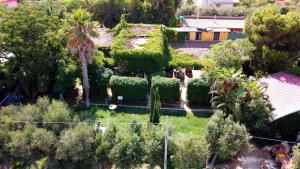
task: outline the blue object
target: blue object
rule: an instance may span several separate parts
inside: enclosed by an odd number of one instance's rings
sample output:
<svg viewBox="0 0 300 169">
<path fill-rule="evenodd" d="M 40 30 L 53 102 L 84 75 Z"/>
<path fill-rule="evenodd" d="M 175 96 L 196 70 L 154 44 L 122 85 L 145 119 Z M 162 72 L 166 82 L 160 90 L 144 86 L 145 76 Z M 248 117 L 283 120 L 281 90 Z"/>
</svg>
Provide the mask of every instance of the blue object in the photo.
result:
<svg viewBox="0 0 300 169">
<path fill-rule="evenodd" d="M 12 95 L 8 95 L 0 102 L 0 106 L 1 106 L 6 102 L 15 104 L 15 100 L 14 97 L 10 96 Z"/>
<path fill-rule="evenodd" d="M 184 16 L 179 16 L 179 20 L 182 21 L 184 20 Z"/>
</svg>

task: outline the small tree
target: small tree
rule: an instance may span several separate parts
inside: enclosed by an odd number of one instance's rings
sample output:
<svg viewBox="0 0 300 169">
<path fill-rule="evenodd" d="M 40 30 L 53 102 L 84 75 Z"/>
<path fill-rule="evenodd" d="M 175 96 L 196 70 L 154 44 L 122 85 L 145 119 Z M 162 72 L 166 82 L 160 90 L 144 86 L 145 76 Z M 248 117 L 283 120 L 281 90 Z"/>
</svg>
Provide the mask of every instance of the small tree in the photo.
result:
<svg viewBox="0 0 300 169">
<path fill-rule="evenodd" d="M 207 125 L 207 132 L 205 137 L 208 144 L 209 144 L 209 148 L 210 152 L 213 157 L 211 162 L 208 166 L 212 167 L 217 157 L 222 161 L 229 160 L 236 156 L 239 152 L 249 150 L 249 141 L 250 137 L 247 131 L 245 126 L 235 122 L 230 114 L 228 117 L 221 111 L 216 111 L 209 121 Z"/>
<path fill-rule="evenodd" d="M 121 16 L 120 22 L 117 26 L 116 24 L 115 30 L 117 35 L 122 29 L 129 27 L 128 26 L 128 24 L 124 15 L 123 13 Z"/>
<path fill-rule="evenodd" d="M 94 132 L 92 128 L 92 127 L 84 125 L 78 125 L 73 128 L 68 129 L 63 131 L 61 134 L 60 139 L 58 143 L 56 153 L 56 157 L 57 159 L 62 161 L 64 166 L 65 165 L 71 165 L 67 168 L 72 168 L 76 166 L 76 167 L 81 168 L 82 166 L 80 165 L 85 165 L 92 159 L 93 155 L 94 136 Z"/>
<path fill-rule="evenodd" d="M 114 160 L 112 161 L 118 166 L 116 167 L 125 168 L 135 168 L 140 165 L 143 164 L 143 158 L 145 155 L 143 146 L 145 143 L 144 136 L 143 138 L 141 131 L 142 131 L 142 127 L 141 123 L 133 122 L 129 129 L 129 132 L 125 133 L 123 133 L 119 132 L 119 135 L 120 141 L 115 145 L 110 153 L 110 157 Z"/>
<path fill-rule="evenodd" d="M 176 167 L 179 168 L 186 168 L 201 169 L 205 167 L 205 164 L 206 158 L 208 155 L 208 146 L 203 139 L 198 140 L 194 139 L 196 140 L 190 139 L 192 140 L 185 141 L 183 144 L 179 145 L 175 155 L 175 159 Z"/>
<path fill-rule="evenodd" d="M 151 89 L 150 104 L 150 123 L 154 124 L 158 124 L 160 120 L 160 111 L 161 105 L 160 100 L 159 91 L 158 87 L 154 87 Z"/>
</svg>

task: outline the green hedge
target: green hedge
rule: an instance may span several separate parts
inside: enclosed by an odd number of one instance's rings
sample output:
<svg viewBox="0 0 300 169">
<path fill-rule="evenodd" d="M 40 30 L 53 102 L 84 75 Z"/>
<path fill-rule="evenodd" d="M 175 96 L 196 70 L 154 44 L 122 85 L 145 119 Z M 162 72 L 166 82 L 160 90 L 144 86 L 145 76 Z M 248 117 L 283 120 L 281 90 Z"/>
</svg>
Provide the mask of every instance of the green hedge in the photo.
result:
<svg viewBox="0 0 300 169">
<path fill-rule="evenodd" d="M 193 78 L 195 79 L 190 79 L 188 80 L 187 89 L 187 99 L 189 104 L 192 105 L 209 105 L 211 98 L 210 94 L 209 93 L 210 90 L 208 82 L 203 78 Z"/>
<path fill-rule="evenodd" d="M 176 33 L 174 29 L 170 28 L 167 28 L 166 31 L 166 35 L 168 39 L 168 41 L 172 41 L 170 42 L 175 41 L 177 40 L 177 38 Z"/>
<path fill-rule="evenodd" d="M 109 82 L 113 96 L 113 97 L 115 100 L 117 96 L 123 96 L 124 100 L 122 101 L 126 102 L 143 101 L 145 101 L 147 98 L 148 83 L 146 79 L 134 77 L 128 77 L 112 76 Z"/>
<path fill-rule="evenodd" d="M 180 87 L 179 80 L 174 78 L 170 78 L 158 77 L 158 76 L 152 78 L 152 87 L 158 87 L 161 101 L 164 102 L 172 102 L 179 101 L 180 97 Z"/>
<path fill-rule="evenodd" d="M 164 54 L 166 50 L 166 39 L 161 25 L 154 25 L 148 26 L 150 25 L 136 24 L 129 24 L 128 28 L 122 29 L 118 35 L 115 38 L 111 48 L 112 50 L 112 55 L 115 59 L 116 63 L 124 69 L 130 72 L 134 72 L 136 73 L 142 71 L 146 73 L 146 74 L 150 74 L 154 73 L 163 69 Z M 128 45 L 128 39 L 139 36 L 144 36 L 145 34 L 149 37 L 147 41 L 144 45 L 144 49 L 129 49 L 127 45 Z M 150 27 L 152 30 L 148 32 L 141 33 L 141 35 L 139 35 L 131 30 L 132 26 L 137 27 Z"/>
</svg>

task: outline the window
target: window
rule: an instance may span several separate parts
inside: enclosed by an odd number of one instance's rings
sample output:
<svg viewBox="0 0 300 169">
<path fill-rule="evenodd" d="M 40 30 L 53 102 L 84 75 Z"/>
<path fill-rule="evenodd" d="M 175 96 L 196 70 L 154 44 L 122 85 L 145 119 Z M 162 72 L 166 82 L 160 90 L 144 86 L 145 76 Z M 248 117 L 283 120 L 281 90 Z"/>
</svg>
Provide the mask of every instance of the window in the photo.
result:
<svg viewBox="0 0 300 169">
<path fill-rule="evenodd" d="M 213 40 L 215 41 L 219 41 L 220 36 L 220 32 L 214 32 L 214 36 Z"/>
<path fill-rule="evenodd" d="M 196 32 L 196 36 L 195 40 L 201 40 L 202 34 L 202 32 Z"/>
</svg>

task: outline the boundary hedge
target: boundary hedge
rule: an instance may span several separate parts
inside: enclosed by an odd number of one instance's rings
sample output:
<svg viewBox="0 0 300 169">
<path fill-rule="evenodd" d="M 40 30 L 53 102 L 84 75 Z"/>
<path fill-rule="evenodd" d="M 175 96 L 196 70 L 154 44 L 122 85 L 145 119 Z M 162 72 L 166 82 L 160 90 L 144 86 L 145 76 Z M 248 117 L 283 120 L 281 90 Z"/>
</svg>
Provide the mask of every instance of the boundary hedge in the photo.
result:
<svg viewBox="0 0 300 169">
<path fill-rule="evenodd" d="M 122 101 L 126 102 L 143 101 L 145 101 L 147 98 L 148 84 L 147 80 L 143 78 L 131 77 L 112 76 L 109 82 L 113 96 L 113 97 L 115 100 L 117 96 L 123 96 L 124 100 Z"/>
<path fill-rule="evenodd" d="M 154 87 L 158 87 L 161 101 L 164 102 L 174 102 L 179 101 L 180 97 L 180 87 L 179 80 L 174 78 L 170 78 L 160 77 L 157 76 L 152 78 L 152 88 Z"/>
<path fill-rule="evenodd" d="M 192 78 L 194 79 L 189 79 L 187 85 L 187 96 L 188 104 L 191 105 L 209 105 L 211 98 L 210 93 L 209 95 L 210 90 L 208 82 L 203 78 Z"/>
</svg>

